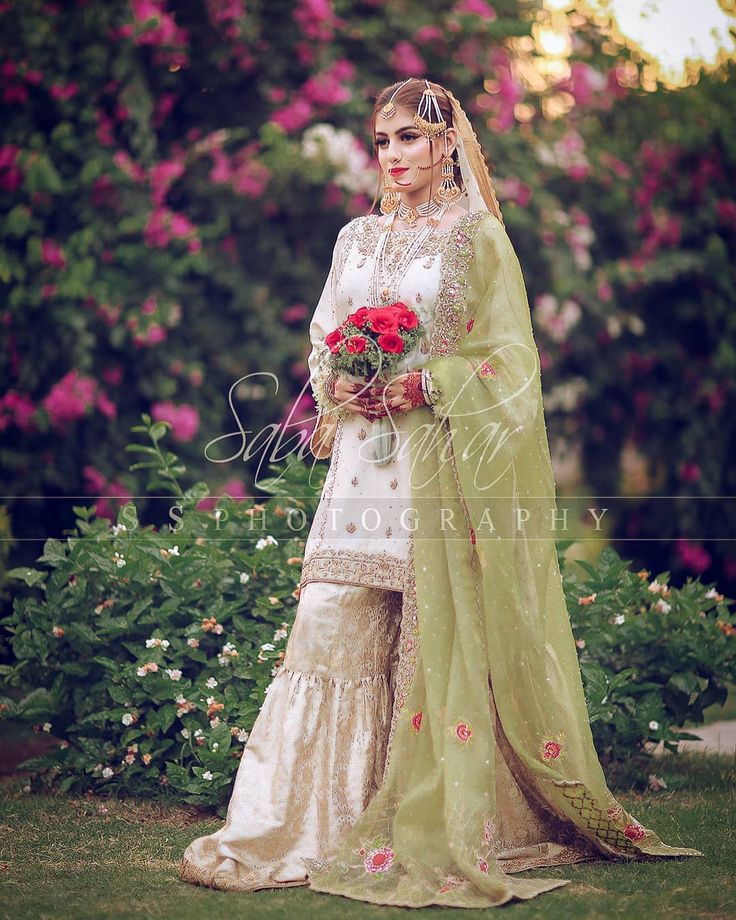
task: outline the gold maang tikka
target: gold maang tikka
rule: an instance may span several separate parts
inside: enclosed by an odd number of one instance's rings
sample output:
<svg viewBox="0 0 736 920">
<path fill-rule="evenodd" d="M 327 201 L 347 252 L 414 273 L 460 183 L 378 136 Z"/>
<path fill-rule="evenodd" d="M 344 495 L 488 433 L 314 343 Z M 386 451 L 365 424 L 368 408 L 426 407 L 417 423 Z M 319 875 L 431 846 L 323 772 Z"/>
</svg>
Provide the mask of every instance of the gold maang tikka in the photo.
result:
<svg viewBox="0 0 736 920">
<path fill-rule="evenodd" d="M 401 83 L 394 92 L 387 103 L 382 107 L 381 112 L 382 117 L 387 120 L 391 118 L 396 112 L 396 107 L 393 101 L 394 98 L 401 88 L 407 83 L 415 78 L 410 77 Z"/>
</svg>

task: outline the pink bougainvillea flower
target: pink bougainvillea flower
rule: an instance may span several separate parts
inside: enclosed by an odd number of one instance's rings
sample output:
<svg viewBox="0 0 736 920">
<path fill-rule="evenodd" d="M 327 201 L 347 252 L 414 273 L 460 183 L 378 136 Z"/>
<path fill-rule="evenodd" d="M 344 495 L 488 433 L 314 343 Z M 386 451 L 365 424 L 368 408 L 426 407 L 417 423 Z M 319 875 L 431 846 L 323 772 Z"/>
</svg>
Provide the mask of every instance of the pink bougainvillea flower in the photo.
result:
<svg viewBox="0 0 736 920">
<path fill-rule="evenodd" d="M 676 550 L 683 565 L 690 570 L 699 575 L 711 566 L 712 558 L 708 552 L 700 545 L 684 539 L 679 539 L 675 541 L 676 543 Z"/>
<path fill-rule="evenodd" d="M 9 389 L 0 399 L 0 431 L 4 430 L 13 424 L 27 434 L 37 429 L 36 423 L 33 417 L 36 410 L 34 404 L 27 395 Z"/>
<path fill-rule="evenodd" d="M 183 160 L 169 160 L 157 163 L 149 170 L 148 177 L 151 190 L 151 199 L 155 205 L 162 205 L 171 186 L 185 171 Z"/>
<path fill-rule="evenodd" d="M 339 21 L 336 17 L 330 0 L 298 0 L 293 17 L 306 38 L 325 43 L 329 42 L 333 39 L 335 28 Z"/>
<path fill-rule="evenodd" d="M 100 391 L 97 395 L 95 405 L 102 415 L 108 418 L 115 418 L 117 415 L 117 407 L 104 392 Z"/>
<path fill-rule="evenodd" d="M 45 263 L 57 268 L 62 268 L 66 267 L 67 263 L 63 248 L 52 240 L 47 239 L 43 239 L 41 243 L 41 257 Z"/>
<path fill-rule="evenodd" d="M 272 113 L 270 120 L 281 127 L 286 133 L 293 133 L 302 129 L 311 119 L 313 110 L 309 101 L 303 98 L 297 98 L 296 100 Z"/>
<path fill-rule="evenodd" d="M 390 57 L 390 64 L 395 73 L 400 76 L 407 77 L 411 76 L 417 73 L 423 73 L 427 68 L 423 58 L 413 44 L 407 41 L 399 41 L 392 50 Z"/>
<path fill-rule="evenodd" d="M 152 418 L 157 421 L 166 421 L 170 422 L 174 439 L 181 442 L 191 441 L 197 434 L 199 427 L 199 417 L 197 409 L 193 406 L 188 404 L 175 405 L 172 401 L 162 401 L 153 404 L 151 411 Z"/>
<path fill-rule="evenodd" d="M 42 402 L 42 406 L 48 414 L 52 427 L 61 431 L 66 431 L 71 423 L 84 416 L 88 409 L 93 404 L 97 387 L 96 381 L 92 378 L 79 375 L 78 371 L 75 369 L 70 371 L 59 381 L 54 385 L 49 393 Z"/>
<path fill-rule="evenodd" d="M 497 12 L 484 0 L 462 0 L 454 7 L 454 12 L 458 13 L 474 15 L 489 21 L 497 19 Z"/>
<path fill-rule="evenodd" d="M 159 344 L 167 338 L 167 331 L 164 327 L 157 323 L 153 323 L 148 328 L 145 338 L 146 343 L 152 345 Z"/>
<path fill-rule="evenodd" d="M 51 85 L 50 94 L 55 100 L 67 100 L 72 98 L 79 90 L 78 84 L 72 82 L 67 84 L 55 83 Z"/>
</svg>

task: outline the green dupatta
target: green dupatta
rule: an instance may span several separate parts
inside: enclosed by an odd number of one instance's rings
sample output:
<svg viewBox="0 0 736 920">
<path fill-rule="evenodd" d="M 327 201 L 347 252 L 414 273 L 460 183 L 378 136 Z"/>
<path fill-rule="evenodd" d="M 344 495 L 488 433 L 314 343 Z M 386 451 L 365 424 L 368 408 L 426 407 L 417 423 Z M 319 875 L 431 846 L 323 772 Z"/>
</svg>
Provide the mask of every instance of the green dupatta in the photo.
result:
<svg viewBox="0 0 736 920">
<path fill-rule="evenodd" d="M 439 298 L 428 363 L 433 385 L 432 404 L 409 413 L 414 522 L 412 554 L 416 581 L 416 616 L 402 624 L 397 707 L 389 757 L 382 784 L 332 860 L 309 878 L 313 890 L 389 905 L 487 907 L 530 897 L 568 883 L 569 879 L 520 877 L 505 871 L 604 857 L 621 859 L 704 855 L 696 849 L 669 846 L 622 808 L 608 788 L 593 744 L 574 639 L 564 598 L 551 522 L 555 507 L 555 489 L 544 418 L 538 356 L 521 268 L 503 225 L 488 212 L 475 212 L 461 218 L 442 256 L 449 261 Z M 520 788 L 550 829 L 549 841 L 516 860 L 494 847 L 497 824 L 496 797 L 499 744 Z"/>
</svg>

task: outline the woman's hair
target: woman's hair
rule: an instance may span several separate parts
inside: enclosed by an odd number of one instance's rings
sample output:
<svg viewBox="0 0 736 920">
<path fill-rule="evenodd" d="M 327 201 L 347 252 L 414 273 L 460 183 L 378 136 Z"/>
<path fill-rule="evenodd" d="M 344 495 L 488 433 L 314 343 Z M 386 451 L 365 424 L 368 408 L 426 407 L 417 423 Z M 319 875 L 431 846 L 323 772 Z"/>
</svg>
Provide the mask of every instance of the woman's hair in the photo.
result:
<svg viewBox="0 0 736 920">
<path fill-rule="evenodd" d="M 378 149 L 374 138 L 381 109 L 391 98 L 394 93 L 393 102 L 396 107 L 405 107 L 413 112 L 417 110 L 422 95 L 427 86 L 424 79 L 410 78 L 408 82 L 400 81 L 387 86 L 378 93 L 370 118 L 370 128 L 373 139 L 373 147 L 376 154 Z M 428 81 L 431 89 L 435 92 L 440 111 L 448 127 L 453 127 L 452 105 L 443 88 L 438 84 Z M 453 152 L 455 182 L 459 188 L 463 188 L 462 178 L 456 148 Z M 368 214 L 373 211 L 377 200 L 382 191 L 383 177 L 380 173 L 378 187 Z M 430 139 L 431 149 L 431 163 L 435 161 L 435 141 Z M 438 144 L 444 149 L 442 137 L 436 139 Z M 434 168 L 431 175 L 433 179 Z"/>
</svg>

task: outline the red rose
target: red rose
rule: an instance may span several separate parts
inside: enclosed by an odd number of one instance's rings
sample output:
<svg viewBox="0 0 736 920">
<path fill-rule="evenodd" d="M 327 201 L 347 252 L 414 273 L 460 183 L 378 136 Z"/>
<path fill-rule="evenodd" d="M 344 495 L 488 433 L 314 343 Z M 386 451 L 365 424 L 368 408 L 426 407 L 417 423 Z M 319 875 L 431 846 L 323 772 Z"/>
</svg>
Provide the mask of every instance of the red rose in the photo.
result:
<svg viewBox="0 0 736 920">
<path fill-rule="evenodd" d="M 330 349 L 331 353 L 336 353 L 340 348 L 344 340 L 342 333 L 338 328 L 325 337 L 325 343 Z"/>
<path fill-rule="evenodd" d="M 469 741 L 473 733 L 471 727 L 466 723 L 461 722 L 456 725 L 456 735 L 459 740 L 465 743 L 465 742 Z"/>
<path fill-rule="evenodd" d="M 412 727 L 418 732 L 420 728 L 422 717 L 422 711 L 418 711 L 420 712 L 415 713 L 411 720 Z"/>
<path fill-rule="evenodd" d="M 638 840 L 645 836 L 645 830 L 643 826 L 638 823 L 625 825 L 624 833 L 627 837 L 633 840 Z"/>
<path fill-rule="evenodd" d="M 353 313 L 348 316 L 347 320 L 359 328 L 363 327 L 369 315 L 370 311 L 368 307 L 363 306 Z"/>
<path fill-rule="evenodd" d="M 553 758 L 554 759 L 558 757 L 561 751 L 561 747 L 560 744 L 554 741 L 547 741 L 544 745 L 544 757 L 547 759 Z"/>
<path fill-rule="evenodd" d="M 358 335 L 352 335 L 346 341 L 346 348 L 348 352 L 352 354 L 357 353 L 361 353 L 365 351 L 366 343 L 365 337 Z"/>
<path fill-rule="evenodd" d="M 419 323 L 419 318 L 413 310 L 408 309 L 398 310 L 396 316 L 398 323 L 401 328 L 409 330 L 417 327 Z"/>
<path fill-rule="evenodd" d="M 387 332 L 378 336 L 377 343 L 382 350 L 391 353 L 401 353 L 404 349 L 404 344 L 403 340 L 399 334 L 395 332 Z"/>
<path fill-rule="evenodd" d="M 376 308 L 370 311 L 369 319 L 372 330 L 379 334 L 383 333 L 396 332 L 398 328 L 398 324 L 396 316 L 392 310 L 385 308 Z"/>
</svg>

